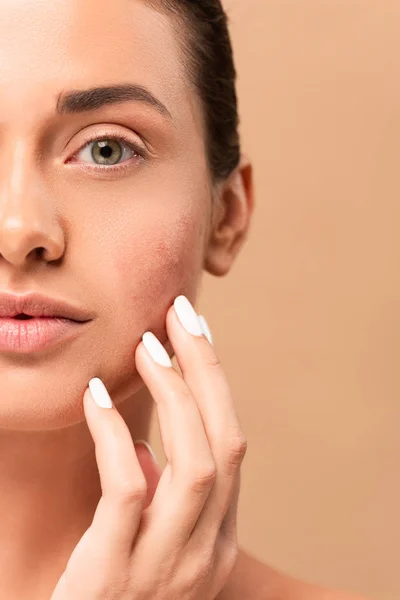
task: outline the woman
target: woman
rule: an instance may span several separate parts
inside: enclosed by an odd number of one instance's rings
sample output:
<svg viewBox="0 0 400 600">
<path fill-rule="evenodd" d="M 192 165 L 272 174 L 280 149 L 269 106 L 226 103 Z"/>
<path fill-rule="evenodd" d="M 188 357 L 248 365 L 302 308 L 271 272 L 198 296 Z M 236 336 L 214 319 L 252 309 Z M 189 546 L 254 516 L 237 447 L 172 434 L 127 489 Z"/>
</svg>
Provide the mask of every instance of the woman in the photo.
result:
<svg viewBox="0 0 400 600">
<path fill-rule="evenodd" d="M 236 539 L 236 512 L 246 440 L 237 419 L 229 387 L 214 350 L 206 321 L 193 310 L 203 268 L 218 277 L 228 272 L 247 235 L 253 208 L 251 165 L 240 155 L 235 88 L 235 75 L 225 17 L 219 0 L 118 0 L 102 4 L 89 0 L 3 0 L 1 4 L 0 123 L 0 266 L 1 463 L 0 474 L 2 529 L 0 552 L 0 596 L 8 600 L 186 599 L 202 600 L 351 598 L 288 578 L 239 550 Z M 168 463 L 162 472 L 141 440 L 147 439 L 154 400 Z M 181 373 L 170 365 L 175 353 Z"/>
</svg>

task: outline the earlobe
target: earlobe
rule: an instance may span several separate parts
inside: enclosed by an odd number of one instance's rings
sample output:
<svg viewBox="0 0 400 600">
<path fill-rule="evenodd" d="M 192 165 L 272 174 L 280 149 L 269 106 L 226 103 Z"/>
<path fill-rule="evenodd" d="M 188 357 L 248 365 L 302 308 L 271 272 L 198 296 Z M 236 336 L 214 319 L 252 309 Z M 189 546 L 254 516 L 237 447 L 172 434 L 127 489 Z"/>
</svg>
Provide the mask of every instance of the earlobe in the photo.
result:
<svg viewBox="0 0 400 600">
<path fill-rule="evenodd" d="M 254 200 L 252 167 L 247 158 L 243 156 L 238 166 L 226 181 L 222 183 L 218 191 L 218 196 L 215 200 L 218 206 L 218 213 L 209 236 L 208 244 L 204 259 L 204 269 L 211 274 L 217 276 L 222 276 L 228 273 L 248 234 L 252 215 L 254 208 Z"/>
</svg>

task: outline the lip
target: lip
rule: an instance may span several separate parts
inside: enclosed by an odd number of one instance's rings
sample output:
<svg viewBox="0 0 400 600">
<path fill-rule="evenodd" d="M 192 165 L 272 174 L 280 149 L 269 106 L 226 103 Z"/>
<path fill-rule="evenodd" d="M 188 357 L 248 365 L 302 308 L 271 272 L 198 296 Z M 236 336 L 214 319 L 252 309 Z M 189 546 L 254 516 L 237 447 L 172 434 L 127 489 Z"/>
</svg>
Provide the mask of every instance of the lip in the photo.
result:
<svg viewBox="0 0 400 600">
<path fill-rule="evenodd" d="M 78 322 L 65 318 L 65 319 L 53 317 L 38 317 L 26 320 L 22 320 L 6 317 L 0 317 L 0 352 L 15 352 L 25 354 L 42 350 L 48 347 L 75 336 L 82 331 L 88 321 L 84 322 Z"/>
<path fill-rule="evenodd" d="M 83 330 L 83 326 L 93 320 L 94 316 L 81 307 L 68 302 L 66 300 L 49 297 L 38 293 L 32 293 L 24 295 L 18 295 L 0 292 L 0 352 L 16 352 L 24 354 L 41 350 L 75 336 Z M 12 317 L 23 314 L 33 318 L 27 319 L 17 319 Z"/>
<path fill-rule="evenodd" d="M 6 317 L 11 318 L 23 313 L 33 317 L 55 317 L 63 319 L 68 319 L 72 321 L 83 322 L 89 321 L 93 319 L 93 315 L 88 313 L 85 309 L 61 299 L 49 297 L 38 293 L 32 293 L 24 295 L 17 295 L 8 293 L 0 292 L 0 317 Z"/>
</svg>

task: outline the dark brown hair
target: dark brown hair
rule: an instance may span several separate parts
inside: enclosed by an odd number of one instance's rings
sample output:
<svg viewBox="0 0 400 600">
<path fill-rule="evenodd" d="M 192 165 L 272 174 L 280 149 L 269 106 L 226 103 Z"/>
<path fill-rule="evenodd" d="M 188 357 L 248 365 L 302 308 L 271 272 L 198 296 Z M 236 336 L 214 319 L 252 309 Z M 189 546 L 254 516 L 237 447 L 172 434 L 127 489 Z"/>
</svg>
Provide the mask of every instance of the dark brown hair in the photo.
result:
<svg viewBox="0 0 400 600">
<path fill-rule="evenodd" d="M 236 89 L 236 73 L 226 14 L 219 0 L 146 0 L 147 4 L 178 16 L 185 26 L 186 34 L 182 41 L 189 74 L 199 94 L 204 110 L 204 116 L 207 152 L 211 175 L 214 181 L 226 179 L 237 166 L 240 159 L 240 143 L 238 129 L 239 124 Z"/>
</svg>

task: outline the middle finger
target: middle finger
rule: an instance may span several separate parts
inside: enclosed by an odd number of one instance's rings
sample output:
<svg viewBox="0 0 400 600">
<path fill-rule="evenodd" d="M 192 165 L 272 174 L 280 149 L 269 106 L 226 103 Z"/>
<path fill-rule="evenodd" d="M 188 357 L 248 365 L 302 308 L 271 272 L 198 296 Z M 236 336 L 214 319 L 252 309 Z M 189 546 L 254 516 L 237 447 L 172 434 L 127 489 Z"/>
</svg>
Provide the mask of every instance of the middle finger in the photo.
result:
<svg viewBox="0 0 400 600">
<path fill-rule="evenodd" d="M 146 332 L 143 337 L 143 342 L 138 345 L 135 356 L 136 367 L 156 403 L 162 440 L 168 440 L 169 444 L 164 449 L 168 460 L 168 464 L 161 475 L 157 488 L 151 503 L 146 510 L 145 545 L 160 548 L 160 539 L 166 538 L 170 547 L 176 551 L 181 546 L 185 545 L 208 496 L 214 479 L 215 465 L 198 407 L 188 387 L 178 372 L 173 368 L 167 353 L 161 344 L 151 332 Z M 165 542 L 160 550 L 165 551 Z"/>
<path fill-rule="evenodd" d="M 167 332 L 184 378 L 198 405 L 217 469 L 217 478 L 205 508 L 197 524 L 200 537 L 206 535 L 210 536 L 214 528 L 215 535 L 219 529 L 215 526 L 221 524 L 233 500 L 233 490 L 237 484 L 238 470 L 247 450 L 247 443 L 241 428 L 235 408 L 229 384 L 213 347 L 204 336 L 200 337 L 189 334 L 186 327 L 198 317 L 188 298 L 181 296 L 174 301 L 174 309 L 167 314 Z"/>
</svg>

